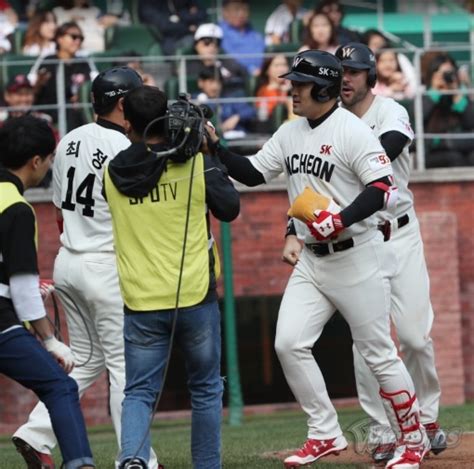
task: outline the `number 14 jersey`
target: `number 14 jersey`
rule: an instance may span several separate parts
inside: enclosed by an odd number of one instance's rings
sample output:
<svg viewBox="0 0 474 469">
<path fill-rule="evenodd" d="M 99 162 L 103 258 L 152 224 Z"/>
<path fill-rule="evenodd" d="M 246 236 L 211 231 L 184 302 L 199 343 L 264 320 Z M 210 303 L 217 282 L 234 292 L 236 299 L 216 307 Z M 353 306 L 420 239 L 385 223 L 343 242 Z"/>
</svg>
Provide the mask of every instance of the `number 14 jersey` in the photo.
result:
<svg viewBox="0 0 474 469">
<path fill-rule="evenodd" d="M 121 151 L 129 146 L 130 142 L 124 134 L 121 127 L 107 121 L 99 119 L 97 123 L 90 123 L 73 130 L 63 137 L 57 146 L 53 170 L 53 202 L 56 207 L 61 210 L 64 221 L 64 230 L 61 236 L 61 242 L 63 246 L 77 252 L 100 252 L 113 251 L 113 239 L 111 218 L 107 203 L 104 199 L 102 194 L 103 174 L 105 166 Z"/>
</svg>

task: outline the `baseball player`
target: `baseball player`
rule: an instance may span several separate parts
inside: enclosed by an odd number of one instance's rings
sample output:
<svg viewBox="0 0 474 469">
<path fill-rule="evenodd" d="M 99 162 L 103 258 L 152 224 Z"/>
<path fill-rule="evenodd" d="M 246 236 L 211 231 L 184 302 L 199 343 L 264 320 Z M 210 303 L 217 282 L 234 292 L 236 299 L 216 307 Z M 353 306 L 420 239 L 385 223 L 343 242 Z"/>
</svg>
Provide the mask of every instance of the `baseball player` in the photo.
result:
<svg viewBox="0 0 474 469">
<path fill-rule="evenodd" d="M 337 49 L 336 55 L 342 62 L 344 74 L 341 96 L 343 106 L 367 123 L 380 141 L 392 163 L 395 182 L 398 188 L 399 200 L 391 220 L 386 220 L 386 213 L 378 212 L 379 225 L 389 240 L 384 246 L 395 260 L 395 271 L 391 279 L 391 317 L 396 329 L 405 363 L 413 379 L 420 405 L 421 420 L 431 441 L 432 451 L 436 454 L 446 448 L 446 437 L 437 422 L 440 396 L 440 386 L 435 365 L 433 342 L 429 335 L 433 321 L 433 312 L 429 295 L 429 280 L 418 221 L 415 213 L 412 194 L 408 187 L 410 168 L 408 147 L 414 137 L 406 109 L 391 98 L 372 95 L 371 88 L 376 84 L 376 68 L 374 55 L 368 47 L 359 43 L 350 43 Z M 376 380 L 354 345 L 355 373 L 360 404 L 374 422 L 369 433 L 369 445 L 376 461 L 390 459 L 395 445 L 395 437 L 391 431 L 381 402 L 377 394 Z"/>
<path fill-rule="evenodd" d="M 121 415 L 125 374 L 123 331 L 123 304 L 120 292 L 114 251 L 111 219 L 107 204 L 101 193 L 104 167 L 116 154 L 131 145 L 125 134 L 122 103 L 125 93 L 144 84 L 137 72 L 127 67 L 115 67 L 99 74 L 92 84 L 92 98 L 94 111 L 98 116 L 97 121 L 80 127 L 68 133 L 58 144 L 53 173 L 53 202 L 57 209 L 59 224 L 64 226 L 60 237 L 62 246 L 55 261 L 53 278 L 66 313 L 70 343 L 78 364 L 72 375 L 78 384 L 80 394 L 84 393 L 99 377 L 105 369 L 109 374 L 110 411 L 117 439 L 120 446 Z M 56 442 L 46 408 L 40 402 L 31 413 L 28 422 L 17 430 L 15 438 L 25 440 L 36 452 L 50 454 Z M 151 469 L 157 468 L 156 456 L 152 454 Z M 48 469 L 54 466 L 43 466 Z"/>
<path fill-rule="evenodd" d="M 390 161 L 369 128 L 355 116 L 336 104 L 343 78 L 340 60 L 325 51 L 310 50 L 298 54 L 294 59 L 290 72 L 282 76 L 291 81 L 294 113 L 302 117 L 283 124 L 257 154 L 249 158 L 233 154 L 218 144 L 217 136 L 209 130 L 216 152 L 227 167 L 231 176 L 248 185 L 259 185 L 284 172 L 291 204 L 308 187 L 330 199 L 331 210 L 323 209 L 315 211 L 313 219 L 304 224 L 297 219 L 293 226 L 295 232 L 304 242 L 304 248 L 286 287 L 278 317 L 275 347 L 287 380 L 295 396 L 308 417 L 308 437 L 303 446 L 285 460 L 285 468 L 292 468 L 310 464 L 322 457 L 346 449 L 347 444 L 337 420 L 337 415 L 327 393 L 322 374 L 312 354 L 312 348 L 322 332 L 324 326 L 336 310 L 340 311 L 350 326 L 355 345 L 375 376 L 393 429 L 400 437 L 394 456 L 387 464 L 387 468 L 417 468 L 430 446 L 424 429 L 419 423 L 419 411 L 413 383 L 390 337 L 389 325 L 390 293 L 386 265 L 392 261 L 382 252 L 383 239 L 373 214 L 384 206 L 391 207 L 396 194 L 391 182 L 392 171 Z"/>
</svg>

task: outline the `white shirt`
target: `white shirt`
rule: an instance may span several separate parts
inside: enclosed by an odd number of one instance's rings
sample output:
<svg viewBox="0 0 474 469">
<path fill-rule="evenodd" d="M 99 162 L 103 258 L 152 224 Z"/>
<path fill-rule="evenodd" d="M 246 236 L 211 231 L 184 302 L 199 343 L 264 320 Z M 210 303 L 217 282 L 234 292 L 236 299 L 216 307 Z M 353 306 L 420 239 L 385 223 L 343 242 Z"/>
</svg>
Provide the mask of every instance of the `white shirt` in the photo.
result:
<svg viewBox="0 0 474 469">
<path fill-rule="evenodd" d="M 107 203 L 102 196 L 103 174 L 105 165 L 121 151 L 129 146 L 130 142 L 124 134 L 119 131 L 104 127 L 95 123 L 90 123 L 75 129 L 62 138 L 57 147 L 53 171 L 53 202 L 56 207 L 61 209 L 64 221 L 64 230 L 60 237 L 62 245 L 71 250 L 78 252 L 96 252 L 113 251 L 113 239 L 111 218 Z"/>
<path fill-rule="evenodd" d="M 401 133 L 407 137 L 408 141 L 400 155 L 392 162 L 395 184 L 398 188 L 398 202 L 394 214 L 396 218 L 405 215 L 413 206 L 413 194 L 408 188 L 410 173 L 410 158 L 408 148 L 414 137 L 414 133 L 411 127 L 407 110 L 401 105 L 391 98 L 376 96 L 366 113 L 362 116 L 362 120 L 369 126 L 376 137 L 380 139 L 382 135 L 390 131 L 396 131 Z M 378 218 L 386 218 L 387 214 L 383 212 L 378 212 Z"/>
<path fill-rule="evenodd" d="M 271 37 L 273 34 L 281 38 L 283 42 L 289 42 L 289 31 L 291 24 L 295 19 L 302 19 L 307 11 L 305 8 L 299 7 L 296 13 L 296 18 L 292 14 L 286 4 L 281 4 L 271 13 L 266 22 L 265 27 L 265 41 L 266 45 L 272 45 Z"/>
<path fill-rule="evenodd" d="M 284 123 L 258 153 L 250 158 L 253 165 L 264 177 L 267 182 L 283 172 L 286 179 L 290 205 L 307 185 L 321 194 L 331 197 L 343 208 L 347 207 L 365 188 L 368 183 L 380 178 L 392 175 L 391 164 L 380 143 L 367 126 L 357 117 L 345 109 L 338 108 L 329 117 L 312 130 L 306 118 L 301 118 Z M 340 241 L 363 233 L 376 226 L 376 218 L 372 216 L 353 225 L 342 232 L 338 239 Z M 296 220 L 295 225 L 298 236 L 309 242 L 315 241 L 304 224 Z"/>
</svg>

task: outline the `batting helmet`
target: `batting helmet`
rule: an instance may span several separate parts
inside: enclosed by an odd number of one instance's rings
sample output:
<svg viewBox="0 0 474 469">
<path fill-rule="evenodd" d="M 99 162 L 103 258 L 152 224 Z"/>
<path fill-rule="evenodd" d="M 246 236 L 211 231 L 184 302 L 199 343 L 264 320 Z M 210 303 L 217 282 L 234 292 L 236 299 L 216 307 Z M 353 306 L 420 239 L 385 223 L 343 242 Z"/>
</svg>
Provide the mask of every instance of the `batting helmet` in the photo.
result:
<svg viewBox="0 0 474 469">
<path fill-rule="evenodd" d="M 327 52 L 318 50 L 308 50 L 302 52 L 295 56 L 290 72 L 279 77 L 284 78 L 292 81 L 314 83 L 311 93 L 312 98 L 319 102 L 326 102 L 333 98 L 338 97 L 341 87 L 343 70 L 339 59 Z"/>
<path fill-rule="evenodd" d="M 364 44 L 355 42 L 352 42 L 339 47 L 336 52 L 335 55 L 341 60 L 343 67 L 359 70 L 367 70 L 368 74 L 367 85 L 372 88 L 375 86 L 377 78 L 376 71 L 376 62 L 375 57 L 371 49 Z"/>
<path fill-rule="evenodd" d="M 91 93 L 94 112 L 99 115 L 107 114 L 112 111 L 117 101 L 129 91 L 138 87 L 143 86 L 143 81 L 141 77 L 136 71 L 129 67 L 125 66 L 120 66 L 112 68 L 100 73 L 93 81 Z"/>
</svg>

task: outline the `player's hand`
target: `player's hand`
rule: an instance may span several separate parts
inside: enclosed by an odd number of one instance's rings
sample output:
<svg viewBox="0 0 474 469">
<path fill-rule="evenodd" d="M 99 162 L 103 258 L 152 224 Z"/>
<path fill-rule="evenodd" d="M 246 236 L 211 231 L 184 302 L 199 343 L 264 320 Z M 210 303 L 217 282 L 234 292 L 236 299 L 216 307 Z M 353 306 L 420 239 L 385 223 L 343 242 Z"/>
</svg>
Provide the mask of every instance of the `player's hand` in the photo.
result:
<svg viewBox="0 0 474 469">
<path fill-rule="evenodd" d="M 53 337 L 48 338 L 43 341 L 46 350 L 52 354 L 66 373 L 70 373 L 74 367 L 75 361 L 72 351 L 69 347 L 52 336 Z"/>
<path fill-rule="evenodd" d="M 335 238 L 344 228 L 340 214 L 334 214 L 324 210 L 316 210 L 315 212 L 316 220 L 307 222 L 307 225 L 313 237 L 314 237 L 319 241 L 325 241 L 331 238 Z"/>
<path fill-rule="evenodd" d="M 54 291 L 54 283 L 52 279 L 40 279 L 39 283 L 40 293 L 43 300 L 45 302 Z"/>
<path fill-rule="evenodd" d="M 287 235 L 285 241 L 285 243 L 282 254 L 282 261 L 292 266 L 296 265 L 300 258 L 300 254 L 302 250 L 302 247 L 296 235 Z"/>
</svg>

